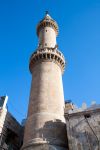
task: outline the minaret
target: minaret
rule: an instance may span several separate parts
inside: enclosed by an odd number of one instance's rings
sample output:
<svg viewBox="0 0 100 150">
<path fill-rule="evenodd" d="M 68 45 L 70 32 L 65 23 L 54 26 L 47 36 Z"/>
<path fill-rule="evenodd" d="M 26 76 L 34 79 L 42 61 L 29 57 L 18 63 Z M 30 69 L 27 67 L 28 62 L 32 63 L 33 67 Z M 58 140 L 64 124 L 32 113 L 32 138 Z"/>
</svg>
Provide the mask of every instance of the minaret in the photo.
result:
<svg viewBox="0 0 100 150">
<path fill-rule="evenodd" d="M 67 146 L 67 140 L 65 123 L 64 114 L 64 98 L 62 80 L 62 74 L 64 70 L 65 64 L 65 60 L 63 55 L 58 49 L 58 47 L 56 41 L 56 37 L 58 34 L 58 26 L 56 22 L 52 19 L 48 13 L 47 12 L 43 20 L 41 20 L 37 26 L 37 34 L 39 38 L 39 44 L 37 49 L 31 56 L 29 65 L 30 71 L 32 75 L 32 79 L 30 95 L 30 100 L 29 104 L 28 115 L 25 127 L 24 139 L 24 143 L 22 149 L 23 150 L 66 150 Z"/>
</svg>

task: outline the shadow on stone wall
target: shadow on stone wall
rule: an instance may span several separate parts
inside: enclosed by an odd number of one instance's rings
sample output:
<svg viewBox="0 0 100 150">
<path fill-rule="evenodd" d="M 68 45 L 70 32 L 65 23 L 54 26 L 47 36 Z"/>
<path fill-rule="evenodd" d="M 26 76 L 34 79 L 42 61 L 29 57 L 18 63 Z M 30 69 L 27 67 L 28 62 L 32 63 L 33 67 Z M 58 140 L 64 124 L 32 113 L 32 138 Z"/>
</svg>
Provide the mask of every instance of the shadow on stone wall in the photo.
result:
<svg viewBox="0 0 100 150">
<path fill-rule="evenodd" d="M 43 138 L 43 140 L 48 142 L 49 144 L 53 145 L 57 145 L 59 146 L 68 148 L 68 142 L 67 137 L 66 124 L 62 122 L 63 121 L 57 119 L 56 121 L 48 121 L 44 124 L 43 128 L 40 128 L 39 131 L 39 137 Z"/>
</svg>

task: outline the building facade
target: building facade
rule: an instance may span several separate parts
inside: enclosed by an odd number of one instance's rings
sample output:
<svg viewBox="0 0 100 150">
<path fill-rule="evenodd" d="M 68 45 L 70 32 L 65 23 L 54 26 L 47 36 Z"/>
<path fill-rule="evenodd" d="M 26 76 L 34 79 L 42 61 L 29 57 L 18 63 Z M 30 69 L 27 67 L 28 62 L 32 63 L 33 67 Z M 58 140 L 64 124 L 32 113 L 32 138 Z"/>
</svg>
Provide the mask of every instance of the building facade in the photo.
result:
<svg viewBox="0 0 100 150">
<path fill-rule="evenodd" d="M 88 109 L 82 111 L 77 110 L 77 112 L 71 111 L 73 112 L 69 113 L 68 112 L 65 107 L 66 128 L 66 129 L 68 140 L 69 150 L 100 150 L 100 105 L 97 105 L 97 108 L 96 106 L 88 108 Z"/>
<path fill-rule="evenodd" d="M 4 96 L 0 97 L 0 150 L 19 150 L 21 148 L 23 140 L 23 128 L 17 121 L 7 110 L 6 106 L 8 98 L 7 96 Z"/>
</svg>

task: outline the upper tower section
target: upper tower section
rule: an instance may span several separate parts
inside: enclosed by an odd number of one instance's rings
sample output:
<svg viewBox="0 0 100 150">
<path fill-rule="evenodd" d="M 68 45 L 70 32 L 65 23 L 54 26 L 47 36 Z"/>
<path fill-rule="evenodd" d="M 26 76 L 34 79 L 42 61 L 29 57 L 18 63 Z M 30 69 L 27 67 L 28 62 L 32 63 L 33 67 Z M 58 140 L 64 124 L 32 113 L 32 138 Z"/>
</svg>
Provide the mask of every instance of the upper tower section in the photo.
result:
<svg viewBox="0 0 100 150">
<path fill-rule="evenodd" d="M 61 69 L 62 74 L 63 73 L 65 66 L 65 60 L 64 56 L 58 49 L 58 47 L 56 43 L 56 38 L 58 34 L 58 26 L 56 22 L 56 21 L 53 20 L 47 12 L 43 20 L 40 21 L 37 26 L 37 34 L 39 38 L 39 42 L 38 46 L 39 45 L 35 52 L 34 51 L 32 55 L 31 56 L 29 66 L 31 72 L 32 74 L 33 69 L 35 64 L 40 63 L 45 61 L 46 62 L 53 62 L 57 64 Z"/>
<path fill-rule="evenodd" d="M 39 38 L 39 47 L 42 48 L 47 47 L 54 48 L 56 45 L 56 37 L 58 34 L 58 26 L 56 22 L 57 21 L 54 21 L 48 13 L 47 11 L 45 17 L 41 20 L 37 26 L 37 34 Z"/>
</svg>

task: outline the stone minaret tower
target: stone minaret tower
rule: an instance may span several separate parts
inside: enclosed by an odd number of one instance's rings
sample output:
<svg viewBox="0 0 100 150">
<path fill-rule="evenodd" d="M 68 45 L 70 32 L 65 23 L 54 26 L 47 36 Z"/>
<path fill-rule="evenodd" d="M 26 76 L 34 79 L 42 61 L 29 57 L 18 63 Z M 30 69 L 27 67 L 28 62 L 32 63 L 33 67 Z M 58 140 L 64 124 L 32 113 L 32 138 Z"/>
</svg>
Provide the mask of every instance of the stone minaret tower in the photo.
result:
<svg viewBox="0 0 100 150">
<path fill-rule="evenodd" d="M 63 55 L 58 49 L 58 47 L 56 41 L 56 37 L 58 34 L 58 26 L 56 22 L 51 18 L 49 14 L 46 14 L 43 20 L 39 22 L 38 26 L 37 27 L 37 34 L 39 38 L 39 44 L 37 49 L 31 56 L 29 65 L 30 71 L 32 75 L 32 81 L 31 86 L 30 99 L 28 113 L 27 122 L 26 122 L 24 138 L 24 143 L 22 149 L 23 150 L 66 150 L 67 146 L 67 142 L 66 131 L 64 115 L 64 98 L 62 80 L 62 74 L 64 70 L 65 64 L 65 60 Z"/>
</svg>

